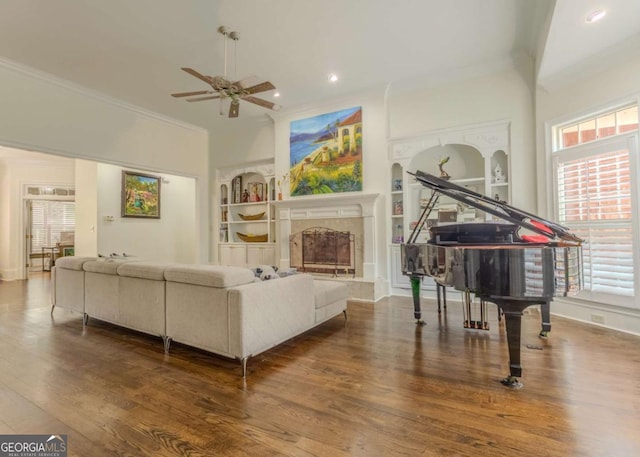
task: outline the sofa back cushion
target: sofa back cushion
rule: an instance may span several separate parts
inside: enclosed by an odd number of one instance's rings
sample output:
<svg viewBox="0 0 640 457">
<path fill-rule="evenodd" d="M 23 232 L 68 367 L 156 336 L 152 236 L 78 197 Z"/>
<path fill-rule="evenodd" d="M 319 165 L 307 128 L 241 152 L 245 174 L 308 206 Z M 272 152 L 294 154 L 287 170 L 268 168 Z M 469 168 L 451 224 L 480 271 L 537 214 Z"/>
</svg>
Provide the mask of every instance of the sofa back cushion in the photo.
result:
<svg viewBox="0 0 640 457">
<path fill-rule="evenodd" d="M 88 261 L 95 261 L 97 258 L 93 257 L 67 256 L 56 258 L 55 265 L 60 268 L 82 271 L 84 263 Z"/>
<path fill-rule="evenodd" d="M 88 261 L 83 264 L 83 268 L 85 272 L 90 272 L 108 274 L 116 275 L 118 267 L 119 267 L 125 263 L 132 262 L 129 260 L 108 259 L 104 260 L 100 260 Z"/>
<path fill-rule="evenodd" d="M 139 262 L 129 262 L 121 264 L 117 267 L 117 275 L 122 276 L 131 277 L 151 280 L 164 281 L 164 271 L 169 264 L 154 262 L 145 262 L 141 261 Z"/>
<path fill-rule="evenodd" d="M 219 288 L 226 288 L 250 283 L 255 281 L 255 277 L 253 271 L 247 268 L 230 266 L 206 265 L 194 264 L 192 265 L 172 265 L 165 268 L 164 276 L 167 281 L 205 286 Z"/>
</svg>

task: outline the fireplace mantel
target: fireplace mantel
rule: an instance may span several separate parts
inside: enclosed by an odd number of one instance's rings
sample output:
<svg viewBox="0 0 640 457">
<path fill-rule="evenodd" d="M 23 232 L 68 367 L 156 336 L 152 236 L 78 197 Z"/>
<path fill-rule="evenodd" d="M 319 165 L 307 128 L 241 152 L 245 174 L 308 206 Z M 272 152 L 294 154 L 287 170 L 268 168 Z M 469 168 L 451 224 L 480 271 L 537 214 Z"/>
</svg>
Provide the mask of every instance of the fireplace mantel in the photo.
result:
<svg viewBox="0 0 640 457">
<path fill-rule="evenodd" d="M 376 200 L 380 194 L 376 193 L 365 194 L 359 193 L 345 195 L 317 196 L 297 197 L 291 199 L 272 201 L 278 210 L 281 216 L 296 219 L 305 218 L 348 217 L 369 216 L 373 216 Z M 291 214 L 283 214 L 281 210 L 289 210 Z"/>
<path fill-rule="evenodd" d="M 362 218 L 364 231 L 363 242 L 363 279 L 372 279 L 376 277 L 375 219 L 376 213 L 376 205 L 380 193 L 351 193 L 339 195 L 298 197 L 285 200 L 271 201 L 277 209 L 277 215 L 280 267 L 287 269 L 290 265 L 289 238 L 291 234 L 291 220 L 342 218 Z"/>
</svg>

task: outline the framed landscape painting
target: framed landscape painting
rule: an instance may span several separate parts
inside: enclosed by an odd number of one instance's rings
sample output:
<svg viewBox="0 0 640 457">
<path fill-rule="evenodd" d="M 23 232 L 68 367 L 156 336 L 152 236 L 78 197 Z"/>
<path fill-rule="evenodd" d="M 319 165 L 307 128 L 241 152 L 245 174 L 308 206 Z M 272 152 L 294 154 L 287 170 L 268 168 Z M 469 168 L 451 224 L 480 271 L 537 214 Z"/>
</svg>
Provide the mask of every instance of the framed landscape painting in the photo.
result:
<svg viewBox="0 0 640 457">
<path fill-rule="evenodd" d="M 362 107 L 355 107 L 291 122 L 290 131 L 290 168 L 289 173 L 290 195 L 295 196 L 360 191 L 362 190 Z"/>
<path fill-rule="evenodd" d="M 122 175 L 122 217 L 153 218 L 160 219 L 160 195 L 161 177 L 123 170 Z"/>
</svg>

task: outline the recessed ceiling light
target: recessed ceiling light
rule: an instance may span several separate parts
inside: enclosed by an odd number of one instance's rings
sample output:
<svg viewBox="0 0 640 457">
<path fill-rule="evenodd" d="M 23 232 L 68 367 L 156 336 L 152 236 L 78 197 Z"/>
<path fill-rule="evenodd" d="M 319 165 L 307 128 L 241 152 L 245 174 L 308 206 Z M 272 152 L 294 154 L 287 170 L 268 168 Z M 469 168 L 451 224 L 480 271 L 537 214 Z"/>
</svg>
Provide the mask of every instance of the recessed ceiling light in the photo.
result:
<svg viewBox="0 0 640 457">
<path fill-rule="evenodd" d="M 335 74 L 331 74 L 328 76 L 328 80 L 331 82 L 337 82 L 338 80 L 338 76 Z"/>
<path fill-rule="evenodd" d="M 279 92 L 275 92 L 273 95 L 273 97 L 280 97 L 280 93 Z"/>
<path fill-rule="evenodd" d="M 603 18 L 606 14 L 606 10 L 595 10 L 586 16 L 585 21 L 587 23 L 593 23 L 598 21 Z"/>
</svg>

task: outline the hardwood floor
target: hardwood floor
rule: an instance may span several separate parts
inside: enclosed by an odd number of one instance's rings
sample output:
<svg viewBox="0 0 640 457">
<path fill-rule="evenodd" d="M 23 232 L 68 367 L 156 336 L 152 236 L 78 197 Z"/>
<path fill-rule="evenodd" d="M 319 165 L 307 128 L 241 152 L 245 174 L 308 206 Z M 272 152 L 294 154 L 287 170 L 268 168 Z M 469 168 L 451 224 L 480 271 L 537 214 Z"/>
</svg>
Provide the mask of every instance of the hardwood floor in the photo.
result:
<svg viewBox="0 0 640 457">
<path fill-rule="evenodd" d="M 439 320 L 434 306 L 424 303 L 426 327 L 415 326 L 410 298 L 393 297 L 374 304 L 350 302 L 348 325 L 340 317 L 250 360 L 247 379 L 240 378 L 240 364 L 177 344 L 165 355 L 161 340 L 92 320 L 83 330 L 81 316 L 58 308 L 51 319 L 48 297 L 48 274 L 28 281 L 0 282 L 0 434 L 68 434 L 69 456 L 496 456 L 639 456 L 640 452 L 640 338 L 554 317 L 551 337 L 546 341 L 538 340 L 539 316 L 535 311 L 523 318 L 522 356 L 524 389 L 512 391 L 498 383 L 508 372 L 506 340 L 503 327 L 497 323 L 494 305 L 490 309 L 491 331 L 463 330 L 460 305 L 451 301 L 447 313 Z"/>
</svg>

